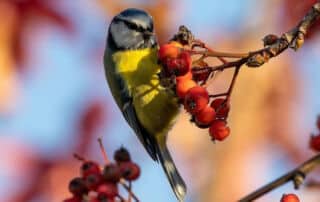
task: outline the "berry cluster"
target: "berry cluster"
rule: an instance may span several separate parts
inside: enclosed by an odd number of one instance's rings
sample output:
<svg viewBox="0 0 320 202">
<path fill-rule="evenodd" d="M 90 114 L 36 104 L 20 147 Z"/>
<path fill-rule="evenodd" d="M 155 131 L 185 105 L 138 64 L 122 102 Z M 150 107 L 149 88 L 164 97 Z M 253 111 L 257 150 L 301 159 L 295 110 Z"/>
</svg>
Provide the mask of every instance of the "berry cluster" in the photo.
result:
<svg viewBox="0 0 320 202">
<path fill-rule="evenodd" d="M 314 150 L 315 151 L 320 152 L 320 131 L 319 134 L 315 135 L 311 135 L 310 141 L 309 144 L 310 148 Z M 316 122 L 318 130 L 320 130 L 320 116 L 318 116 L 317 123 Z"/>
<path fill-rule="evenodd" d="M 284 194 L 282 197 L 280 202 L 300 202 L 300 201 L 297 195 L 293 194 Z"/>
<path fill-rule="evenodd" d="M 229 100 L 229 96 L 226 98 L 216 98 L 223 96 L 209 95 L 205 85 L 206 80 L 210 77 L 210 72 L 203 72 L 200 74 L 194 74 L 192 70 L 195 67 L 191 67 L 193 63 L 191 55 L 192 51 L 177 41 L 171 41 L 162 45 L 161 44 L 158 54 L 158 58 L 162 66 L 161 79 L 170 79 L 174 85 L 170 86 L 172 88 L 183 105 L 186 111 L 191 114 L 192 118 L 191 120 L 200 128 L 209 128 L 209 133 L 212 139 L 220 141 L 224 140 L 230 133 L 230 129 L 227 125 L 226 119 L 227 119 L 230 108 Z M 210 102 L 211 97 L 215 99 Z"/>
<path fill-rule="evenodd" d="M 69 186 L 69 190 L 73 196 L 70 198 L 64 200 L 64 202 L 115 202 L 117 197 L 121 201 L 127 201 L 119 194 L 118 185 L 119 184 L 123 185 L 125 189 L 129 192 L 129 198 L 133 197 L 131 190 L 131 182 L 137 179 L 140 175 L 140 168 L 136 163 L 132 162 L 129 152 L 124 148 L 122 147 L 114 153 L 114 159 L 117 163 L 111 163 L 109 162 L 101 169 L 99 164 L 93 161 L 87 160 L 77 155 L 74 156 L 83 162 L 80 168 L 80 177 L 76 177 L 70 181 Z M 128 181 L 129 185 L 126 185 Z"/>
</svg>

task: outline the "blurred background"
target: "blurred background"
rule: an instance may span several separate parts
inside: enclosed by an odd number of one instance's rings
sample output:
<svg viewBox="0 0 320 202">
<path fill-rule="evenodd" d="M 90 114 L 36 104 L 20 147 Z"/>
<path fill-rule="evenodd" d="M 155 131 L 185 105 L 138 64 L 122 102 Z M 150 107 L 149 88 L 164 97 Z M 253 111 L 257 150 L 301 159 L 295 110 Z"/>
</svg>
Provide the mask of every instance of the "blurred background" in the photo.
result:
<svg viewBox="0 0 320 202">
<path fill-rule="evenodd" d="M 102 156 L 97 143 L 97 138 L 102 137 L 108 153 L 111 157 L 114 150 L 122 145 L 128 148 L 134 159 L 142 168 L 142 176 L 133 186 L 133 190 L 142 202 L 168 202 L 176 200 L 160 166 L 152 161 L 139 143 L 133 132 L 127 125 L 112 99 L 104 77 L 102 58 L 108 25 L 113 16 L 127 7 L 136 7 L 146 9 L 153 15 L 157 34 L 160 42 L 166 42 L 177 30 L 179 25 L 184 24 L 192 30 L 196 37 L 206 42 L 213 48 L 221 51 L 246 52 L 262 48 L 262 38 L 269 33 L 280 34 L 295 26 L 315 0 L 224 0 L 182 1 L 156 0 L 152 1 L 140 0 L 81 0 L 73 1 L 57 0 L 53 1 L 37 0 L 0 0 L 0 188 L 1 202 L 58 202 L 70 196 L 67 189 L 69 180 L 79 175 L 80 162 L 71 157 L 74 152 L 96 161 L 103 163 Z M 223 142 L 212 143 L 206 130 L 198 129 L 188 121 L 189 116 L 183 112 L 169 136 L 169 146 L 178 167 L 188 186 L 187 202 L 233 202 L 290 170 L 313 155 L 308 146 L 309 134 L 316 131 L 315 120 L 320 111 L 320 96 L 319 92 L 320 80 L 320 33 L 317 24 L 308 36 L 305 46 L 297 52 L 289 50 L 262 67 L 257 69 L 243 68 L 231 99 L 232 105 L 229 121 L 232 132 L 230 137 Z M 279 201 L 283 193 L 293 192 L 299 195 L 302 202 L 319 202 L 319 188 L 304 188 L 295 192 L 292 185 L 288 184 L 266 195 L 257 201 L 262 202 L 270 202 Z M 212 91 L 222 91 L 228 87 L 231 72 L 225 71 L 211 86 Z M 320 168 L 309 179 L 319 180 Z"/>
</svg>

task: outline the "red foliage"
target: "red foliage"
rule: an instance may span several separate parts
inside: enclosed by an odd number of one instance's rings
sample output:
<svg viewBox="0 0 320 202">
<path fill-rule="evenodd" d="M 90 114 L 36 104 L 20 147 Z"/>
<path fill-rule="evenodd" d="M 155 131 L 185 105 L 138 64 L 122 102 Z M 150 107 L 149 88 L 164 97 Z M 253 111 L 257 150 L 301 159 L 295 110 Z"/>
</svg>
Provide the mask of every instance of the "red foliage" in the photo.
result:
<svg viewBox="0 0 320 202">
<path fill-rule="evenodd" d="M 65 16 L 59 13 L 53 8 L 49 5 L 47 1 L 37 0 L 5 0 L 15 8 L 17 17 L 16 23 L 14 25 L 14 33 L 13 37 L 12 46 L 13 53 L 15 60 L 19 65 L 25 62 L 25 54 L 26 52 L 23 39 L 24 31 L 32 20 L 38 20 L 45 21 L 45 23 L 49 23 L 54 24 L 68 32 L 73 32 L 73 26 L 70 20 Z"/>
<path fill-rule="evenodd" d="M 79 121 L 79 126 L 80 132 L 85 134 L 89 134 L 93 133 L 96 128 L 103 122 L 104 118 L 104 107 L 102 103 L 100 102 L 93 102 L 86 108 L 81 116 L 80 123 Z"/>
</svg>

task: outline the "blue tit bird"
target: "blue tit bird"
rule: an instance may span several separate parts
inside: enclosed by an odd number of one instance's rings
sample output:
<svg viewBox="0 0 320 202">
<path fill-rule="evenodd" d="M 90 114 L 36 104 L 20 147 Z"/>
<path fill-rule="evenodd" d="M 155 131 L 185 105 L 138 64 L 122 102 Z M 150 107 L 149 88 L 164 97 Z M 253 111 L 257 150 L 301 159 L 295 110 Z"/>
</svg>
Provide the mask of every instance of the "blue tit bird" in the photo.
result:
<svg viewBox="0 0 320 202">
<path fill-rule="evenodd" d="M 123 11 L 114 17 L 109 27 L 108 32 L 106 47 L 104 55 L 104 65 L 107 81 L 113 96 L 125 119 L 133 130 L 142 144 L 153 160 L 160 162 L 175 194 L 179 201 L 183 201 L 186 194 L 186 186 L 176 167 L 168 150 L 166 143 L 168 133 L 174 124 L 179 112 L 179 106 L 178 99 L 173 91 L 160 85 L 159 73 L 162 67 L 158 64 L 157 52 L 159 47 L 155 36 L 152 17 L 147 12 L 137 9 L 131 8 Z"/>
</svg>

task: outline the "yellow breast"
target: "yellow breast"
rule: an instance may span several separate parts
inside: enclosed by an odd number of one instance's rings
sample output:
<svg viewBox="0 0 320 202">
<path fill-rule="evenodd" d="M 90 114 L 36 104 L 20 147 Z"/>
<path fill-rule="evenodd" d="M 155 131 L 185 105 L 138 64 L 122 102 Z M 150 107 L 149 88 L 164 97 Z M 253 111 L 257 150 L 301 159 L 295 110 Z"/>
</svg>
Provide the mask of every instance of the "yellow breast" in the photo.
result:
<svg viewBox="0 0 320 202">
<path fill-rule="evenodd" d="M 179 109 L 177 99 L 172 92 L 160 86 L 160 83 L 158 75 L 161 67 L 157 63 L 157 49 L 144 49 L 142 50 L 134 50 L 118 52 L 113 55 L 113 59 L 117 66 L 116 70 L 126 82 L 127 89 L 133 97 L 133 102 L 138 118 L 141 123 L 148 131 L 150 133 L 155 135 L 160 134 L 167 133 L 174 121 Z"/>
<path fill-rule="evenodd" d="M 157 93 L 157 91 L 153 91 L 149 92 L 151 88 L 158 89 L 159 87 L 159 80 L 157 74 L 160 70 L 161 67 L 157 64 L 157 50 L 148 48 L 149 49 L 135 50 L 129 50 L 115 53 L 113 56 L 113 60 L 116 61 L 117 68 L 116 69 L 117 73 L 120 74 L 126 83 L 127 89 L 130 93 L 134 93 L 137 96 L 141 96 L 145 103 L 146 104 L 152 100 Z"/>
</svg>

